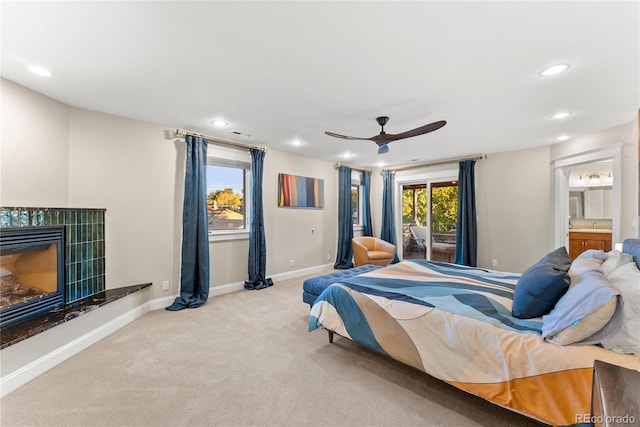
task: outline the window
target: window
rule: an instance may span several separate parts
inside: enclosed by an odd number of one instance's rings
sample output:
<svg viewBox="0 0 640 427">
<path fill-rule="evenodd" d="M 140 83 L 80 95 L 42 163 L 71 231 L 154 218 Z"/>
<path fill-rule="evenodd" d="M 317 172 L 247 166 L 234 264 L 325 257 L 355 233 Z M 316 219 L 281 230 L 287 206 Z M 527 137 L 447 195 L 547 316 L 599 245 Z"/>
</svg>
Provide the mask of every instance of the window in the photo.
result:
<svg viewBox="0 0 640 427">
<path fill-rule="evenodd" d="M 351 199 L 352 221 L 355 230 L 359 230 L 362 229 L 362 220 L 361 222 L 362 214 L 361 185 L 361 172 L 353 170 L 351 178 Z"/>
<path fill-rule="evenodd" d="M 352 217 L 352 221 L 354 225 L 360 225 L 360 185 L 353 185 L 352 183 L 351 190 L 351 203 Z"/>
<path fill-rule="evenodd" d="M 213 236 L 218 235 L 230 235 L 248 232 L 249 213 L 247 207 L 249 206 L 248 199 L 250 180 L 250 165 L 249 154 L 235 150 L 229 151 L 210 146 L 208 150 L 207 183 L 207 206 L 209 234 Z"/>
</svg>

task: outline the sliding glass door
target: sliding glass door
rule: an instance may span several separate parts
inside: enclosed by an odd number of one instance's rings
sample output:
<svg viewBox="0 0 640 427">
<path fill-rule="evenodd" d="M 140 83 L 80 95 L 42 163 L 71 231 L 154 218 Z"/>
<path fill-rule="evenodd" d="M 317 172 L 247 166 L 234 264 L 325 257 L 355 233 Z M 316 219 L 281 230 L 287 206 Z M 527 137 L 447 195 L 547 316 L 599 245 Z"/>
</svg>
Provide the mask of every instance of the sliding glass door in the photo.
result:
<svg viewBox="0 0 640 427">
<path fill-rule="evenodd" d="M 402 182 L 402 177 L 398 178 L 398 186 L 401 191 L 402 259 L 424 259 L 451 263 L 455 261 L 455 247 L 457 223 L 457 196 L 458 192 L 457 181 L 440 177 L 426 180 L 426 182 Z"/>
</svg>

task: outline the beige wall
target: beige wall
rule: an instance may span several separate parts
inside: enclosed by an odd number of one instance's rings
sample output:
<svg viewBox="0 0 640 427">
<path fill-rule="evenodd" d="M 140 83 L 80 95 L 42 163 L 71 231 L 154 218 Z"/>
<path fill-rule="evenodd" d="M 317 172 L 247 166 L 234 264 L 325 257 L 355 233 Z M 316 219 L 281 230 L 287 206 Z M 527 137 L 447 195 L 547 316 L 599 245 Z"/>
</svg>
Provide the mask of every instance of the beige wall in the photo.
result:
<svg viewBox="0 0 640 427">
<path fill-rule="evenodd" d="M 335 262 L 337 239 L 337 198 L 338 173 L 333 163 L 269 149 L 266 154 L 263 181 L 263 196 L 267 245 L 267 272 L 273 274 Z M 277 208 L 277 186 L 278 172 L 324 179 L 324 209 Z M 295 267 L 289 267 L 290 259 L 295 259 Z M 316 232 L 311 232 L 312 227 Z"/>
<path fill-rule="evenodd" d="M 554 217 L 552 193 L 551 173 L 549 165 L 549 146 L 533 149 L 490 154 L 487 159 L 476 162 L 476 195 L 478 223 L 478 266 L 506 271 L 521 272 L 545 254 L 554 248 L 553 221 Z M 493 267 L 491 262 L 497 259 L 497 266 Z"/>
<path fill-rule="evenodd" d="M 176 293 L 178 280 L 182 185 L 184 169 L 184 146 L 175 141 L 164 139 L 164 128 L 157 125 L 72 107 L 71 112 L 69 147 L 69 206 L 82 208 L 86 207 L 105 208 L 105 248 L 107 289 L 148 282 L 154 282 L 154 291 L 160 292 L 162 280 L 169 280 Z"/>
<path fill-rule="evenodd" d="M 3 205 L 42 207 L 68 207 L 68 165 L 69 150 L 68 146 L 69 134 L 70 108 L 64 104 L 31 91 L 4 79 L 0 79 L 2 131 L 0 137 L 0 165 L 2 176 L 0 183 L 0 195 Z"/>
<path fill-rule="evenodd" d="M 332 163 L 321 161 L 307 157 L 269 149 L 264 158 L 263 187 L 264 219 L 267 251 L 267 263 L 266 272 L 267 276 L 331 263 L 335 262 L 337 239 L 337 173 Z M 240 240 L 215 242 L 211 244 L 211 286 L 247 281 L 248 239 Z M 278 208 L 277 203 L 278 173 L 284 173 L 324 179 L 324 209 Z M 290 260 L 294 260 L 294 266 L 290 266 Z"/>
<path fill-rule="evenodd" d="M 551 174 L 549 164 L 549 146 L 534 149 L 490 154 L 486 159 L 477 161 L 475 166 L 478 237 L 478 249 L 477 266 L 506 271 L 521 272 L 536 261 L 544 254 L 553 249 L 553 213 L 551 191 Z M 449 175 L 449 170 L 457 178 L 457 163 L 442 165 L 396 172 L 396 181 L 433 178 L 439 175 Z M 377 170 L 373 175 L 378 178 L 372 181 L 372 194 L 374 221 L 374 234 L 379 235 L 380 228 L 382 180 Z M 394 209 L 394 216 L 400 222 L 401 214 Z M 497 260 L 497 266 L 492 265 L 493 260 Z"/>
<path fill-rule="evenodd" d="M 153 299 L 178 293 L 185 152 L 183 140 L 165 138 L 165 131 L 172 127 L 138 121 L 68 106 L 6 80 L 2 80 L 2 142 L 0 154 L 2 160 L 0 206 L 106 208 L 106 276 L 108 289 L 153 281 Z M 337 172 L 331 163 L 269 149 L 265 158 L 264 183 L 265 223 L 267 246 L 267 274 L 272 275 L 334 262 L 337 238 Z M 320 210 L 276 208 L 278 172 L 325 179 L 325 208 Z M 211 285 L 216 286 L 245 281 L 247 277 L 248 239 L 211 243 Z M 162 280 L 170 280 L 171 292 L 162 292 L 161 287 Z M 289 259 L 295 259 L 295 267 L 289 267 Z"/>
</svg>

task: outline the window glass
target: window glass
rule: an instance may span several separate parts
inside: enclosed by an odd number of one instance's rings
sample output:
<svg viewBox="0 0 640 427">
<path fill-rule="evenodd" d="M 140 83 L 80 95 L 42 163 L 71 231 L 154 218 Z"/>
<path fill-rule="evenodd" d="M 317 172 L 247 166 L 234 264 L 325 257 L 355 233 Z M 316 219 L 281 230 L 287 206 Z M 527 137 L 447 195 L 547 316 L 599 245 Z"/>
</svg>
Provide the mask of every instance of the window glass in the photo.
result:
<svg viewBox="0 0 640 427">
<path fill-rule="evenodd" d="M 210 163 L 207 168 L 207 198 L 208 226 L 210 232 L 222 230 L 246 230 L 247 226 L 246 209 L 246 184 L 247 169 L 242 167 L 214 165 Z"/>
<path fill-rule="evenodd" d="M 352 216 L 353 224 L 357 225 L 360 224 L 360 185 L 351 185 L 351 202 Z"/>
</svg>

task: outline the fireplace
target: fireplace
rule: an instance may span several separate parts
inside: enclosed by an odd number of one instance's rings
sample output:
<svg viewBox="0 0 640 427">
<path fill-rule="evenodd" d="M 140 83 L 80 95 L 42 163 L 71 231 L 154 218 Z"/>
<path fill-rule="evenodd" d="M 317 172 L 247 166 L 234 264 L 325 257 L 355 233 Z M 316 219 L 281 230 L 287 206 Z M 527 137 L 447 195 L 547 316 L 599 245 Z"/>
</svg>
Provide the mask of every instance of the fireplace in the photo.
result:
<svg viewBox="0 0 640 427">
<path fill-rule="evenodd" d="M 65 287 L 64 270 L 65 263 L 64 226 L 0 228 L 0 328 L 10 324 L 64 305 L 65 301 L 64 291 Z"/>
</svg>

